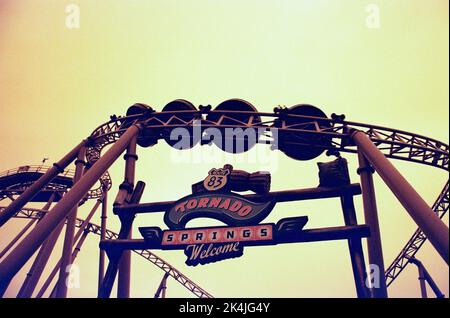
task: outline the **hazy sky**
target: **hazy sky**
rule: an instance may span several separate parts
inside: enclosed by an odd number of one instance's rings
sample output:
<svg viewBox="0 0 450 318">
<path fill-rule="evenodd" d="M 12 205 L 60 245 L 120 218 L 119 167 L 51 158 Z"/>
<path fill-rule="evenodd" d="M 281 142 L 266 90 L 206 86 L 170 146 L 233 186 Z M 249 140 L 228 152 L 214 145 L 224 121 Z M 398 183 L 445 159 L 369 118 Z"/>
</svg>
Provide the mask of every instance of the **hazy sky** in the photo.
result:
<svg viewBox="0 0 450 318">
<path fill-rule="evenodd" d="M 326 113 L 346 114 L 348 120 L 370 123 L 419 133 L 448 143 L 448 8 L 447 0 L 293 0 L 289 1 L 247 0 L 164 0 L 156 1 L 132 0 L 16 1 L 0 0 L 0 115 L 2 156 L 0 171 L 26 164 L 38 164 L 45 157 L 57 160 L 113 114 L 123 115 L 129 105 L 141 101 L 159 110 L 172 99 L 184 98 L 198 105 L 216 105 L 225 99 L 239 97 L 249 101 L 261 111 L 270 111 L 277 105 L 291 106 L 300 103 L 315 104 Z M 186 267 L 183 251 L 154 251 L 216 297 L 354 297 L 355 293 L 346 241 L 245 248 L 243 257 L 198 267 Z M 236 168 L 250 171 L 271 170 L 273 190 L 313 187 L 318 184 L 316 162 L 330 160 L 325 155 L 308 162 L 293 161 L 277 151 L 268 157 L 271 162 L 247 162 L 240 156 L 218 159 L 213 162 L 192 162 L 194 156 L 206 151 L 218 156 L 222 153 L 214 148 L 203 147 L 184 152 L 184 162 L 178 162 L 169 147 L 162 141 L 152 148 L 138 148 L 137 178 L 148 183 L 142 202 L 177 199 L 190 193 L 190 185 L 203 179 L 209 169 L 231 161 Z M 388 266 L 417 227 L 380 179 L 375 176 L 385 262 Z M 265 221 L 271 222 L 287 216 L 309 215 L 308 228 L 344 225 L 338 199 L 279 204 Z M 396 160 L 395 165 L 431 205 L 449 177 L 444 171 Z M 96 297 L 97 291 L 98 237 L 89 237 L 76 262 L 81 272 L 81 288 L 68 291 L 71 297 Z M 152 297 L 164 272 L 137 255 L 132 258 L 132 297 Z M 427 242 L 417 256 L 422 261 L 445 294 L 449 294 L 449 268 Z M 410 265 L 388 291 L 392 297 L 420 297 L 416 267 Z M 4 247 L 26 221 L 14 219 L 0 230 L 0 248 Z M 164 226 L 161 214 L 137 216 L 134 237 L 140 238 L 137 226 Z M 72 3 L 80 8 L 80 28 L 66 27 L 66 6 Z M 114 184 L 109 196 L 112 200 L 123 177 L 123 159 L 110 170 Z M 184 297 L 193 295 L 172 279 L 168 280 L 167 297 Z M 371 28 L 367 7 L 372 2 L 379 10 L 379 28 Z M 15 296 L 30 262 L 10 285 L 7 296 Z M 348 158 L 353 182 L 358 182 L 355 155 L 344 155 Z M 110 212 L 109 227 L 118 231 L 119 220 Z M 359 221 L 364 223 L 361 200 L 358 196 L 356 203 Z M 80 217 L 86 216 L 93 201 L 80 208 Z M 51 269 L 61 253 L 59 248 L 50 262 Z M 251 150 L 248 154 L 268 150 L 262 145 Z M 196 220 L 192 226 L 219 223 Z M 92 221 L 100 223 L 98 214 Z"/>
</svg>

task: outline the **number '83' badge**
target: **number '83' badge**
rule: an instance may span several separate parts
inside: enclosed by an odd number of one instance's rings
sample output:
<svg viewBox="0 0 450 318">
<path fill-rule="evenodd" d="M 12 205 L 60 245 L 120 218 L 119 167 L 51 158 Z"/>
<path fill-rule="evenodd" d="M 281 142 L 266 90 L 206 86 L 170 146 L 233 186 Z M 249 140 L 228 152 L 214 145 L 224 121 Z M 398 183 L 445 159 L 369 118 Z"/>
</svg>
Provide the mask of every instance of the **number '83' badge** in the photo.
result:
<svg viewBox="0 0 450 318">
<path fill-rule="evenodd" d="M 226 168 L 212 168 L 208 173 L 208 175 L 203 182 L 204 188 L 209 191 L 216 191 L 223 188 L 227 183 L 227 176 L 231 173 L 230 169 Z"/>
</svg>

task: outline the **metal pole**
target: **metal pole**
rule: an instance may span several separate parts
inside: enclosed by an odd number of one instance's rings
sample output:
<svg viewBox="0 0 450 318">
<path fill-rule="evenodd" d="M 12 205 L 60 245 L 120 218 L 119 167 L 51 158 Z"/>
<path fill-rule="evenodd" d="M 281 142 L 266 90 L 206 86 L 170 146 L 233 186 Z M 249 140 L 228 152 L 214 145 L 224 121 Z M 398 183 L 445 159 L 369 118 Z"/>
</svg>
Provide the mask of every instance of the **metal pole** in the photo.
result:
<svg viewBox="0 0 450 318">
<path fill-rule="evenodd" d="M 440 290 L 437 285 L 432 278 L 421 261 L 420 261 L 414 257 L 408 257 L 409 262 L 413 263 L 414 264 L 418 267 L 419 275 L 419 279 L 421 290 L 422 298 L 427 298 L 427 293 L 425 281 L 428 282 L 429 285 L 435 294 L 437 298 L 443 298 L 445 297 Z"/>
<path fill-rule="evenodd" d="M 66 281 L 69 274 L 67 270 L 71 265 L 71 259 L 72 249 L 74 242 L 74 235 L 77 215 L 78 201 L 70 212 L 67 218 L 67 222 L 62 254 L 61 261 L 61 267 L 59 273 L 58 286 L 56 294 L 58 298 L 67 298 L 67 286 Z M 75 162 L 75 174 L 73 180 L 73 186 L 81 179 L 85 165 L 85 160 L 86 148 L 82 147 L 79 151 L 77 159 Z"/>
<path fill-rule="evenodd" d="M 104 240 L 106 238 L 107 218 L 107 192 L 105 188 L 104 190 L 104 195 L 102 201 L 101 223 L 100 241 Z M 99 249 L 99 264 L 98 285 L 98 289 L 99 289 L 103 280 L 104 275 L 105 259 L 105 252 L 103 249 Z"/>
<path fill-rule="evenodd" d="M 420 284 L 421 294 L 422 298 L 428 298 L 427 294 L 426 285 L 426 280 L 423 267 L 421 266 L 419 266 L 418 269 L 419 275 L 418 279 Z"/>
<path fill-rule="evenodd" d="M 32 293 L 34 290 L 52 251 L 56 242 L 62 227 L 60 226 L 51 234 L 50 238 L 45 241 L 42 245 L 30 269 L 27 274 L 23 283 L 17 295 L 18 298 L 26 298 L 31 297 Z M 42 210 L 44 211 L 48 211 L 55 197 L 55 193 L 54 192 L 45 205 Z M 45 213 L 43 217 L 47 216 Z"/>
<path fill-rule="evenodd" d="M 444 298 L 445 296 L 440 290 L 435 282 L 432 278 L 428 271 L 426 269 L 422 263 L 422 269 L 426 280 L 431 288 L 435 294 L 437 298 Z"/>
<path fill-rule="evenodd" d="M 166 294 L 167 283 L 167 279 L 169 275 L 167 272 L 166 272 L 163 277 L 157 290 L 154 296 L 154 298 L 159 298 L 161 294 L 161 298 L 165 298 Z"/>
<path fill-rule="evenodd" d="M 130 275 L 131 259 L 130 255 L 131 251 L 126 249 L 121 255 L 118 261 L 118 275 L 117 298 L 129 298 L 130 294 Z M 124 226 L 128 229 L 128 233 L 125 238 L 131 239 L 132 225 L 132 219 L 121 222 L 126 222 L 130 224 Z"/>
<path fill-rule="evenodd" d="M 111 293 L 112 288 L 117 274 L 120 258 L 122 254 L 123 250 L 119 250 L 119 252 L 115 253 L 107 254 L 109 259 L 109 263 L 108 264 L 107 269 L 103 278 L 102 283 L 98 291 L 98 298 L 109 298 Z M 118 235 L 118 239 L 127 238 L 128 234 L 131 229 L 132 221 L 128 222 L 121 222 L 121 228 Z"/>
<path fill-rule="evenodd" d="M 370 298 L 371 295 L 369 290 L 366 285 L 367 275 L 365 269 L 365 264 L 361 241 L 361 238 L 349 238 L 348 243 L 349 249 L 353 272 L 356 290 L 358 298 Z M 353 200 L 353 196 L 341 196 L 341 204 L 343 212 L 345 224 L 347 226 L 357 226 L 357 219 Z"/>
<path fill-rule="evenodd" d="M 28 230 L 38 219 L 32 219 L 32 220 L 28 222 L 26 226 L 18 233 L 16 237 L 14 237 L 12 241 L 0 252 L 0 260 L 16 243 Z"/>
<path fill-rule="evenodd" d="M 0 214 L 0 227 L 4 224 L 20 210 L 44 187 L 55 177 L 60 173 L 64 172 L 64 170 L 76 157 L 80 148 L 81 148 L 85 145 L 86 141 L 84 140 L 74 148 L 65 156 L 58 162 L 53 164 L 51 168 L 29 187 L 15 200 Z M 0 291 L 0 295 L 2 294 Z"/>
<path fill-rule="evenodd" d="M 380 176 L 407 211 L 419 227 L 429 239 L 431 243 L 445 261 L 449 264 L 449 229 L 445 224 L 433 211 L 429 206 L 375 145 L 372 142 L 366 134 L 353 128 L 351 134 L 352 139 L 361 151 L 374 167 Z"/>
<path fill-rule="evenodd" d="M 111 293 L 112 288 L 117 274 L 119 262 L 123 252 L 122 248 L 117 250 L 111 253 L 107 253 L 109 260 L 108 266 L 98 292 L 98 298 L 109 298 Z M 121 222 L 121 227 L 118 235 L 118 239 L 112 241 L 116 242 L 118 240 L 125 239 L 129 235 L 134 217 L 134 214 L 127 213 L 120 216 Z M 143 193 L 145 186 L 145 182 L 139 181 L 136 185 L 130 200 L 129 199 L 130 203 L 138 203 L 140 200 Z"/>
<path fill-rule="evenodd" d="M 86 227 L 88 226 L 90 221 L 98 208 L 99 204 L 100 204 L 100 200 L 97 200 L 96 204 L 94 206 L 86 218 L 80 226 L 80 227 L 75 236 L 73 241 L 76 242 L 85 231 Z M 43 294 L 46 290 L 55 276 L 57 274 L 61 264 L 61 259 L 60 259 L 53 269 L 52 271 L 38 293 L 36 297 L 38 298 L 42 297 Z M 72 262 L 73 260 L 73 253 L 72 255 Z"/>
<path fill-rule="evenodd" d="M 167 279 L 164 283 L 163 288 L 162 286 L 161 298 L 166 298 L 166 296 L 167 284 L 166 286 Z"/>
<path fill-rule="evenodd" d="M 374 184 L 372 175 L 374 171 L 372 167 L 360 150 L 358 148 L 358 159 L 359 163 L 358 174 L 360 175 L 365 222 L 370 228 L 371 236 L 367 240 L 368 255 L 369 263 L 377 266 L 381 275 L 379 275 L 379 287 L 372 287 L 372 291 L 375 298 L 387 298 L 388 296 L 385 275 L 384 277 L 385 270 L 382 246 L 377 207 Z"/>
<path fill-rule="evenodd" d="M 72 257 L 71 262 L 73 263 L 75 260 L 86 238 L 89 233 L 89 231 L 84 230 L 83 232 L 82 230 L 82 235 L 74 249 L 72 254 L 71 257 Z M 58 286 L 56 283 L 52 291 L 49 296 L 49 298 L 54 298 L 56 293 L 57 287 Z M 42 293 L 41 295 L 37 295 L 37 299 L 38 298 L 42 297 Z M 44 293 L 48 286 L 42 286 L 46 288 L 43 291 Z M 56 271 L 59 269 L 59 265 L 58 267 L 55 267 Z M 61 259 L 59 262 L 60 263 Z M 49 284 L 51 281 L 50 279 L 50 281 Z"/>
<path fill-rule="evenodd" d="M 89 224 L 93 216 L 97 210 L 99 206 L 102 201 L 101 199 L 98 199 L 87 216 L 83 221 L 79 228 L 79 229 L 75 235 L 73 240 L 76 241 L 77 241 L 82 234 L 82 233 L 86 228 Z"/>
<path fill-rule="evenodd" d="M 445 296 L 440 290 L 435 282 L 432 278 L 431 276 L 424 266 L 422 264 L 423 273 L 427 282 L 435 294 L 437 298 L 444 298 Z"/>
<path fill-rule="evenodd" d="M 56 243 L 62 230 L 64 226 L 64 222 L 63 220 L 51 234 L 49 238 L 43 243 L 33 263 L 21 288 L 18 293 L 17 298 L 27 298 L 31 297 L 37 284 L 48 261 Z"/>
<path fill-rule="evenodd" d="M 76 260 L 75 259 L 80 251 L 81 251 L 81 248 L 86 238 L 89 233 L 89 231 L 84 230 L 82 235 L 77 245 L 76 245 L 72 254 L 72 260 Z"/>
<path fill-rule="evenodd" d="M 124 158 L 126 161 L 125 170 L 124 181 L 121 186 L 123 185 L 119 191 L 119 193 L 126 193 L 128 198 L 131 194 L 133 190 L 134 186 L 135 174 L 135 165 L 138 158 L 136 151 L 136 144 L 137 140 L 136 135 L 130 142 L 128 146 L 127 151 Z M 117 298 L 130 298 L 130 286 L 131 264 L 131 251 L 126 249 L 123 253 L 120 259 L 119 264 Z M 132 238 L 132 226 L 130 223 L 130 229 L 129 229 L 127 238 L 130 239 Z M 123 202 L 117 202 L 117 199 L 115 203 L 123 204 Z"/>
<path fill-rule="evenodd" d="M 17 235 L 0 253 L 0 259 L 7 253 L 28 230 L 35 222 L 41 220 L 39 219 L 34 219 L 30 221 L 27 224 Z M 56 196 L 56 193 L 52 193 L 52 194 L 46 204 L 43 208 L 43 210 L 48 210 L 53 202 Z"/>
<path fill-rule="evenodd" d="M 49 215 L 42 220 L 27 236 L 0 264 L 0 277 L 2 277 L 0 284 L 0 296 L 3 295 L 13 277 L 23 266 L 34 253 L 53 229 L 69 214 L 73 206 L 78 203 L 95 183 L 106 171 L 127 147 L 130 140 L 139 133 L 140 127 L 136 124 L 129 127 L 126 131 L 107 152 L 103 155 L 71 190 L 58 202 Z"/>
</svg>

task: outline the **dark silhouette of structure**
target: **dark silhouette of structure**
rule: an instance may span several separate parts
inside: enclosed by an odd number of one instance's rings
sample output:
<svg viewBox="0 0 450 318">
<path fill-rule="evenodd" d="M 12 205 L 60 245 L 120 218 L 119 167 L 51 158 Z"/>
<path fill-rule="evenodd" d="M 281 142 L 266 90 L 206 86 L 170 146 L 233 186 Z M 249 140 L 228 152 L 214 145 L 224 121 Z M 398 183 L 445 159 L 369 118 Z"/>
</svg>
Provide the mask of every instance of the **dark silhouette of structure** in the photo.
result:
<svg viewBox="0 0 450 318">
<path fill-rule="evenodd" d="M 226 151 L 235 153 L 249 150 L 256 143 L 271 144 L 294 160 L 311 160 L 323 153 L 356 153 L 359 160 L 360 185 L 341 185 L 335 188 L 317 188 L 275 192 L 262 191 L 248 196 L 254 199 L 263 198 L 280 202 L 304 199 L 319 199 L 327 197 L 340 197 L 346 223 L 344 228 L 325 229 L 293 235 L 292 242 L 335 238 L 348 240 L 358 297 L 387 297 L 387 287 L 413 259 L 413 256 L 427 238 L 448 265 L 449 255 L 449 230 L 441 219 L 448 210 L 448 181 L 434 205 L 430 208 L 392 164 L 389 159 L 404 160 L 448 171 L 449 161 L 448 145 L 428 137 L 393 129 L 347 121 L 343 115 L 332 115 L 330 119 L 319 109 L 311 105 L 297 105 L 290 108 L 278 108 L 272 113 L 257 112 L 254 106 L 240 99 L 232 99 L 222 103 L 213 110 L 209 107 L 202 106 L 198 109 L 188 101 L 177 100 L 167 104 L 161 113 L 144 104 L 135 104 L 128 109 L 125 117 L 112 116 L 111 120 L 100 126 L 51 167 L 22 167 L 0 174 L 0 199 L 12 199 L 11 203 L 0 211 L 0 227 L 14 217 L 26 217 L 32 219 L 0 254 L 0 296 L 4 293 L 12 279 L 34 253 L 40 251 L 19 293 L 19 297 L 31 297 L 56 241 L 65 227 L 64 251 L 59 265 L 43 285 L 48 289 L 52 278 L 58 276 L 58 281 L 52 293 L 53 297 L 67 297 L 66 279 L 68 274 L 65 270 L 72 262 L 88 234 L 95 233 L 100 235 L 102 250 L 99 261 L 99 295 L 107 297 L 118 274 L 118 297 L 130 297 L 130 252 L 134 250 L 162 269 L 199 297 L 212 296 L 147 249 L 145 244 L 129 238 L 135 213 L 165 210 L 171 202 L 139 203 L 145 184 L 135 180 L 135 163 L 137 159 L 137 146 L 151 147 L 163 138 L 169 145 L 176 146 L 170 135 L 174 128 L 185 128 L 190 134 L 195 128 L 196 123 L 201 123 L 201 129 L 214 128 L 223 133 L 227 128 L 252 132 L 255 140 L 242 133 L 208 140 Z M 419 227 L 409 242 L 386 272 L 386 279 L 382 279 L 380 288 L 368 289 L 363 283 L 365 279 L 364 257 L 360 251 L 361 238 L 367 237 L 369 262 L 384 272 L 384 264 L 372 173 L 377 172 Z M 114 213 L 120 218 L 122 226 L 118 235 L 106 229 L 107 195 L 112 183 L 107 169 L 125 152 L 125 176 L 113 203 Z M 362 193 L 365 221 L 365 225 L 358 225 L 354 215 L 353 196 Z M 88 199 L 99 200 L 85 221 L 77 219 L 77 209 Z M 90 218 L 101 205 L 102 224 L 98 226 L 90 223 Z M 47 202 L 41 210 L 24 207 L 29 202 Z M 154 296 L 165 295 L 166 274 Z M 224 147 L 227 142 L 237 144 L 242 141 L 244 145 L 241 149 Z M 187 147 L 192 147 L 200 141 L 191 133 L 192 138 Z M 108 250 L 109 264 L 105 273 L 105 250 Z M 75 171 L 64 170 L 74 161 Z M 109 145 L 113 145 L 103 154 L 102 150 Z M 38 296 L 42 296 L 45 290 L 38 291 Z M 264 183 L 264 177 L 258 181 Z"/>
</svg>

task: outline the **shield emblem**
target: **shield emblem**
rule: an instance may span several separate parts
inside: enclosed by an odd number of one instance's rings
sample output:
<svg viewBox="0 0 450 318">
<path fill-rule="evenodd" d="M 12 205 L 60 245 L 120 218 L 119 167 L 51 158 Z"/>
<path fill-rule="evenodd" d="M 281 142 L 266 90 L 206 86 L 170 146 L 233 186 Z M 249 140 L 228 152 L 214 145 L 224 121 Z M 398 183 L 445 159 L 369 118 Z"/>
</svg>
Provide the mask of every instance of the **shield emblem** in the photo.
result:
<svg viewBox="0 0 450 318">
<path fill-rule="evenodd" d="M 203 184 L 205 189 L 209 191 L 216 191 L 222 189 L 226 185 L 228 180 L 228 176 L 231 172 L 230 169 L 226 168 L 213 168 L 208 172 L 208 176 L 204 179 Z"/>
</svg>

